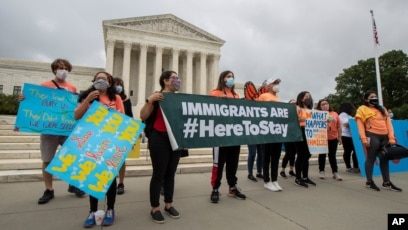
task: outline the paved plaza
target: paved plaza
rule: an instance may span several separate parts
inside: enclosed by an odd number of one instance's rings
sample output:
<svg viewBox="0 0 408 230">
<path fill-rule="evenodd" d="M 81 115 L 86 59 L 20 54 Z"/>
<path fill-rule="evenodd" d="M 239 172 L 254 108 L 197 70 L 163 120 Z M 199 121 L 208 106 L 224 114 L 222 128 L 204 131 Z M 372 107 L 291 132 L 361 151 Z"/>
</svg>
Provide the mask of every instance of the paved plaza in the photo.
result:
<svg viewBox="0 0 408 230">
<path fill-rule="evenodd" d="M 408 173 L 391 174 L 392 181 L 398 186 L 405 190 L 401 193 L 384 190 L 377 192 L 369 190 L 364 187 L 365 180 L 359 175 L 340 171 L 344 180 L 339 182 L 328 177 L 324 180 L 318 179 L 317 165 L 313 165 L 310 170 L 311 178 L 317 183 L 317 187 L 302 188 L 295 185 L 293 178 L 285 179 L 279 177 L 279 182 L 284 192 L 271 192 L 263 188 L 263 181 L 253 182 L 246 178 L 247 174 L 245 170 L 239 170 L 238 175 L 238 185 L 247 196 L 246 201 L 239 200 L 227 196 L 227 186 L 224 178 L 222 182 L 220 202 L 216 204 L 210 203 L 209 196 L 211 191 L 210 184 L 210 173 L 177 174 L 174 205 L 181 214 L 181 219 L 172 219 L 165 214 L 166 224 L 157 224 L 152 222 L 149 215 L 150 208 L 148 190 L 150 177 L 127 177 L 125 181 L 126 193 L 117 197 L 115 224 L 109 227 L 95 226 L 94 229 L 130 229 L 134 230 L 139 229 L 247 229 L 329 229 L 333 230 L 342 229 L 361 229 L 380 230 L 387 229 L 387 213 L 408 213 Z M 43 182 L 0 183 L 0 225 L 3 230 L 83 229 L 82 225 L 89 208 L 89 197 L 79 198 L 67 192 L 67 185 L 64 181 L 55 180 L 55 198 L 45 205 L 38 205 L 37 201 L 44 189 Z M 381 186 L 381 178 L 375 177 L 376 184 Z M 105 209 L 105 202 L 100 201 L 100 209 Z"/>
</svg>

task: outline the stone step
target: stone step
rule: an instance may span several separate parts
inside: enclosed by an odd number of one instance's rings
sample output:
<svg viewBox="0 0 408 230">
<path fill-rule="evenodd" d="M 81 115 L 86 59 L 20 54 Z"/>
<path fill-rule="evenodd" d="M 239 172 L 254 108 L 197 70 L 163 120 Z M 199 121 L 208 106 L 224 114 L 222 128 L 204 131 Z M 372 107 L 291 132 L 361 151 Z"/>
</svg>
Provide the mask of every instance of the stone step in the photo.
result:
<svg viewBox="0 0 408 230">
<path fill-rule="evenodd" d="M 39 142 L 37 143 L 0 143 L 0 150 L 39 150 L 40 148 L 40 144 Z"/>
<path fill-rule="evenodd" d="M 20 136 L 12 135 L 2 135 L 4 136 L 0 136 L 0 143 L 8 143 L 12 144 L 17 143 L 40 143 L 40 139 L 39 136 L 27 135 Z"/>
<path fill-rule="evenodd" d="M 34 159 L 30 159 L 0 159 L 0 171 L 3 170 L 36 169 L 41 169 L 42 165 L 42 161 L 38 158 Z M 192 164 L 199 163 L 212 164 L 212 155 L 190 155 L 189 157 L 181 158 L 180 164 Z M 142 156 L 138 158 L 126 158 L 126 166 L 138 166 L 151 165 L 150 157 Z M 247 161 L 247 155 L 245 154 L 240 154 L 240 161 Z"/>
<path fill-rule="evenodd" d="M 17 182 L 42 181 L 42 174 L 41 169 L 20 169 L 18 170 L 0 170 L 0 183 Z M 179 162 L 177 173 L 204 173 L 211 172 L 212 167 L 212 163 L 194 163 L 190 164 Z M 141 176 L 150 176 L 152 173 L 152 168 L 150 164 L 145 164 L 147 165 L 129 166 L 126 167 L 126 177 Z M 238 168 L 240 170 L 246 170 L 247 166 L 246 161 L 240 161 Z M 318 165 L 318 158 L 313 155 L 309 162 L 310 165 Z M 343 162 L 341 157 L 337 157 L 338 164 L 344 163 Z"/>
<path fill-rule="evenodd" d="M 0 152 L 0 159 L 35 159 L 35 158 L 39 159 L 41 158 L 41 154 L 39 149 L 29 150 L 31 149 L 21 149 L 15 150 L 5 149 L 1 149 Z M 189 155 L 191 156 L 208 155 L 212 156 L 212 149 L 210 148 L 198 148 L 196 149 L 190 149 L 189 151 Z M 149 156 L 149 150 L 144 147 L 147 147 L 142 145 L 141 147 L 140 154 L 141 157 Z M 243 146 L 241 149 L 241 154 L 246 154 L 249 152 Z"/>
<path fill-rule="evenodd" d="M 41 158 L 41 155 L 40 150 L 0 150 L 0 159 L 37 159 Z"/>
</svg>

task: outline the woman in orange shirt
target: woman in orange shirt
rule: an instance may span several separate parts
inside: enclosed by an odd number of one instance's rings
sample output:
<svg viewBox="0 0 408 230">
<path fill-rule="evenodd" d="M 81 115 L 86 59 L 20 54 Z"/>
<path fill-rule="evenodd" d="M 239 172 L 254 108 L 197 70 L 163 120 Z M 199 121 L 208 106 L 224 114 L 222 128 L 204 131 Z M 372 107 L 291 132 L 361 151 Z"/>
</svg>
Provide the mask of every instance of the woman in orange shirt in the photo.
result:
<svg viewBox="0 0 408 230">
<path fill-rule="evenodd" d="M 237 179 L 236 174 L 238 167 L 240 151 L 241 146 L 240 145 L 236 146 L 231 146 L 213 147 L 213 164 L 211 180 L 211 184 L 213 188 L 210 198 L 213 203 L 217 203 L 219 200 L 219 192 L 218 190 L 221 184 L 221 182 L 224 165 L 226 165 L 226 176 L 229 187 L 229 191 L 228 196 L 243 200 L 246 199 L 246 196 L 240 192 L 236 185 L 237 183 Z M 210 92 L 210 96 L 233 98 L 239 98 L 239 96 L 234 90 L 234 73 L 228 70 L 221 73 L 218 81 L 217 88 Z"/>
<path fill-rule="evenodd" d="M 309 160 L 311 156 L 308 146 L 307 139 L 306 140 L 305 130 L 306 120 L 311 112 L 313 105 L 313 100 L 310 93 L 307 91 L 303 91 L 298 94 L 296 101 L 298 118 L 300 127 L 302 131 L 303 141 L 295 142 L 297 155 L 295 162 L 295 173 L 296 175 L 295 184 L 302 187 L 308 188 L 308 184 L 309 185 L 317 186 L 308 176 L 309 166 Z"/>
<path fill-rule="evenodd" d="M 81 119 L 86 112 L 89 108 L 91 103 L 96 100 L 108 107 L 116 110 L 122 113 L 124 113 L 123 103 L 120 96 L 116 94 L 113 78 L 109 73 L 105 72 L 98 72 L 94 77 L 93 81 L 93 85 L 87 90 L 79 95 L 78 102 L 80 103 L 77 107 L 74 112 L 74 117 L 76 120 Z M 114 221 L 115 215 L 114 208 L 116 197 L 116 191 L 117 183 L 115 179 L 114 179 L 109 188 L 106 194 L 107 198 L 107 208 L 105 216 L 103 220 L 102 225 L 107 226 L 112 225 Z M 92 196 L 89 196 L 90 206 L 90 210 L 88 215 L 84 223 L 84 227 L 87 228 L 93 227 L 96 223 L 95 218 L 95 213 L 98 209 L 98 199 Z"/>
<path fill-rule="evenodd" d="M 281 155 L 282 143 L 265 143 L 264 146 L 263 171 L 264 187 L 269 190 L 274 192 L 283 190 L 277 181 L 279 168 L 279 160 Z M 268 88 L 268 92 L 261 94 L 257 100 L 260 101 L 268 101 L 281 102 L 277 94 L 279 91 L 279 83 L 282 81 L 279 79 L 275 79 L 271 78 L 266 81 L 266 84 Z M 271 173 L 269 173 L 269 166 L 271 170 Z"/>
<path fill-rule="evenodd" d="M 355 118 L 357 123 L 360 138 L 367 151 L 367 154 L 365 164 L 365 168 L 367 181 L 365 186 L 369 189 L 376 191 L 380 191 L 372 179 L 374 163 L 379 152 L 383 150 L 384 146 L 388 144 L 396 144 L 396 140 L 394 134 L 393 129 L 389 115 L 387 111 L 383 106 L 379 105 L 377 95 L 374 91 L 370 91 L 364 94 L 364 104 L 360 106 L 357 110 Z M 383 180 L 382 187 L 384 189 L 401 192 L 403 190 L 396 186 L 390 181 L 389 166 L 389 161 L 385 159 L 380 159 L 380 168 Z"/>
<path fill-rule="evenodd" d="M 327 127 L 328 149 L 328 156 L 333 175 L 333 179 L 338 180 L 336 181 L 341 181 L 342 179 L 338 172 L 338 168 L 336 156 L 337 148 L 339 144 L 342 144 L 341 138 L 342 134 L 341 123 L 338 114 L 331 108 L 328 99 L 320 99 L 316 107 L 317 110 L 328 111 Z M 319 164 L 319 178 L 324 180 L 325 176 L 326 153 L 322 153 L 324 154 L 319 154 L 318 160 Z"/>
</svg>

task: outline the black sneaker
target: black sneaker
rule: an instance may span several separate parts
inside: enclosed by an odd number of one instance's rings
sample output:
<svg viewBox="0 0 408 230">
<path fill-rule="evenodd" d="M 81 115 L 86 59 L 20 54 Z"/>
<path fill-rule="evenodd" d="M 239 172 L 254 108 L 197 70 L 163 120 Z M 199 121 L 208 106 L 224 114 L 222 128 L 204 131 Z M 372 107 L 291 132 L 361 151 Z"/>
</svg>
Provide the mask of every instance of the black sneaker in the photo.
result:
<svg viewBox="0 0 408 230">
<path fill-rule="evenodd" d="M 252 175 L 248 175 L 248 179 L 253 181 L 256 182 L 257 182 L 257 179 Z"/>
<path fill-rule="evenodd" d="M 398 186 L 395 186 L 391 181 L 387 183 L 383 183 L 382 186 L 382 188 L 385 189 L 397 192 L 402 192 L 402 189 L 397 187 Z"/>
<path fill-rule="evenodd" d="M 75 187 L 69 184 L 67 192 L 68 191 L 70 193 L 74 193 L 75 189 Z"/>
<path fill-rule="evenodd" d="M 176 219 L 180 218 L 180 214 L 179 213 L 174 207 L 170 207 L 169 209 L 164 208 L 166 209 L 164 209 L 167 214 L 172 218 Z"/>
<path fill-rule="evenodd" d="M 280 174 L 281 177 L 287 179 L 288 178 L 284 171 L 281 171 Z"/>
<path fill-rule="evenodd" d="M 165 220 L 163 216 L 160 211 L 161 210 L 158 210 L 153 213 L 151 210 L 151 217 L 153 222 L 161 224 L 166 222 L 165 221 Z"/>
<path fill-rule="evenodd" d="M 49 202 L 50 200 L 54 198 L 54 191 L 52 190 L 53 191 L 46 189 L 44 192 L 43 196 L 40 199 L 39 197 L 38 204 L 45 204 Z"/>
<path fill-rule="evenodd" d="M 380 190 L 373 181 L 367 181 L 365 187 L 371 190 L 376 191 L 380 191 Z"/>
<path fill-rule="evenodd" d="M 308 178 L 303 178 L 303 182 L 310 185 L 316 186 L 316 183 L 311 180 Z"/>
<path fill-rule="evenodd" d="M 80 198 L 84 196 L 85 194 L 86 193 L 81 190 L 75 187 L 76 186 L 69 185 L 68 190 L 68 192 L 73 193 L 78 197 Z"/>
<path fill-rule="evenodd" d="M 212 191 L 210 199 L 211 199 L 212 203 L 218 203 L 219 199 L 220 192 L 219 194 L 218 189 L 213 189 L 213 191 Z"/>
<path fill-rule="evenodd" d="M 244 194 L 240 193 L 240 191 L 235 186 L 229 189 L 229 191 L 228 196 L 238 198 L 236 199 L 245 200 L 246 198 L 246 196 Z"/>
<path fill-rule="evenodd" d="M 295 177 L 297 175 L 293 172 L 295 171 L 289 171 L 289 175 Z"/>
<path fill-rule="evenodd" d="M 259 178 L 263 179 L 263 177 L 262 173 L 258 173 L 257 172 L 256 177 Z"/>
<path fill-rule="evenodd" d="M 296 183 L 294 184 L 302 187 L 308 188 L 308 186 L 304 181 L 300 179 L 296 179 L 294 183 Z"/>
<path fill-rule="evenodd" d="M 124 189 L 124 184 L 120 183 L 121 184 L 118 184 L 117 190 L 117 194 L 120 195 L 124 194 L 125 190 Z"/>
</svg>

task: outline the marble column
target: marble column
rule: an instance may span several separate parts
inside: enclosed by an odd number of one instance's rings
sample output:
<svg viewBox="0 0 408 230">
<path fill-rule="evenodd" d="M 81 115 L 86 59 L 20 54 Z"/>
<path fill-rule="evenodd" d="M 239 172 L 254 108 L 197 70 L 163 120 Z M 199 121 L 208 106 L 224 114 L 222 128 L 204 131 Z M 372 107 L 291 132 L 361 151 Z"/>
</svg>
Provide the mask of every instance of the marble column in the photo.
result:
<svg viewBox="0 0 408 230">
<path fill-rule="evenodd" d="M 151 83 L 152 88 L 148 93 L 152 92 L 158 89 L 158 88 L 154 87 L 159 84 L 159 79 L 161 75 L 163 66 L 162 64 L 163 52 L 163 47 L 161 46 L 156 46 L 155 62 L 154 71 L 154 75 L 152 85 Z"/>
<path fill-rule="evenodd" d="M 124 83 L 124 90 L 126 94 L 130 95 L 129 93 L 131 92 L 129 91 L 130 85 L 130 63 L 131 55 L 132 43 L 130 42 L 125 42 L 124 45 L 123 67 L 122 72 L 122 79 Z"/>
<path fill-rule="evenodd" d="M 146 78 L 147 58 L 147 50 L 148 46 L 145 44 L 140 44 L 140 48 L 139 65 L 139 69 L 138 76 L 139 80 L 138 85 L 138 93 L 137 104 L 141 105 L 145 102 L 146 94 Z"/>
<path fill-rule="evenodd" d="M 105 71 L 111 74 L 113 74 L 114 55 L 115 44 L 117 42 L 114 40 L 107 40 L 106 44 L 107 48 L 106 53 L 106 64 Z"/>
<path fill-rule="evenodd" d="M 218 80 L 220 73 L 219 67 L 220 55 L 218 54 L 214 54 L 214 58 L 213 67 L 214 73 L 210 76 L 212 84 L 211 87 L 212 85 L 211 89 L 213 89 L 217 86 Z"/>
<path fill-rule="evenodd" d="M 178 74 L 179 60 L 179 51 L 181 50 L 177 49 L 174 49 L 173 47 L 172 52 L 172 61 L 171 70 L 177 72 Z"/>
<path fill-rule="evenodd" d="M 200 55 L 200 83 L 199 94 L 205 95 L 208 93 L 207 90 L 207 83 L 206 85 L 207 77 L 207 68 L 206 64 L 207 60 L 206 61 L 207 55 L 208 54 L 202 53 Z"/>
<path fill-rule="evenodd" d="M 186 76 L 184 76 L 183 80 L 186 86 L 185 91 L 185 93 L 192 93 L 193 89 L 193 55 L 193 51 L 189 50 L 187 50 L 187 57 L 186 72 Z"/>
</svg>

